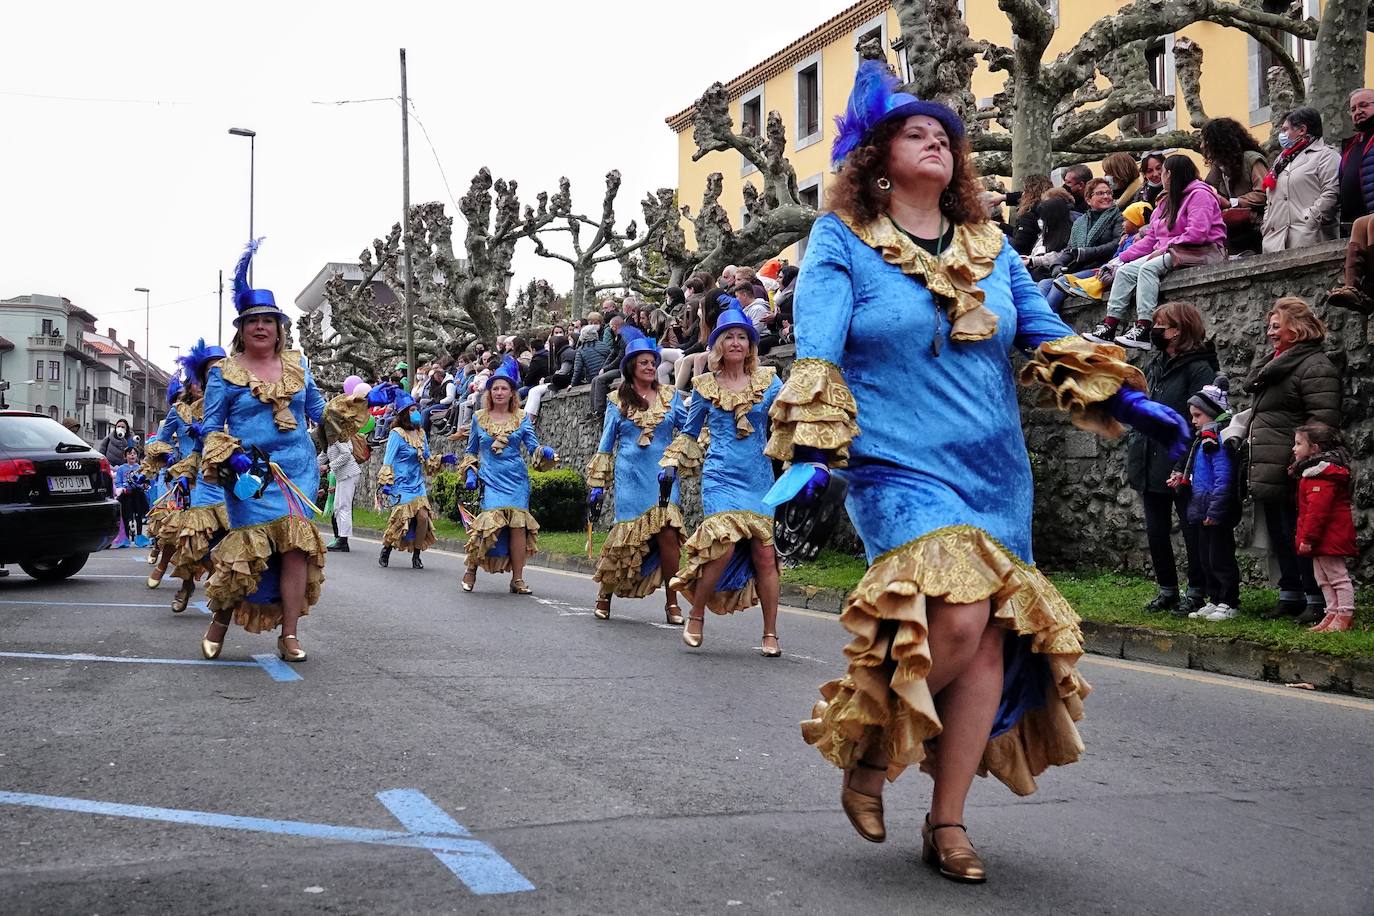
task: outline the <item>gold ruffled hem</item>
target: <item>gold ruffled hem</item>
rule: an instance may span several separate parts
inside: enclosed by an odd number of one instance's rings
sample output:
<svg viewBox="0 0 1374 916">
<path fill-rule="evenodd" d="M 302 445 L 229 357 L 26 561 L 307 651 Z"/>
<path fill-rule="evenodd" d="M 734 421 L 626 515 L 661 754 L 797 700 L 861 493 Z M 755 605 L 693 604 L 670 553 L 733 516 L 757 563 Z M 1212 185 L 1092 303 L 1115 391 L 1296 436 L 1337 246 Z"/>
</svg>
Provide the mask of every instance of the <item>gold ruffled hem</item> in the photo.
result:
<svg viewBox="0 0 1374 916">
<path fill-rule="evenodd" d="M 694 391 L 722 410 L 733 413 L 737 439 L 745 439 L 755 431 L 748 417 L 751 408 L 762 400 L 776 375 L 776 369 L 770 366 L 759 366 L 753 372 L 747 385 L 739 392 L 721 386 L 713 373 L 706 373 L 693 377 L 692 382 Z"/>
<path fill-rule="evenodd" d="M 303 617 L 318 602 L 323 584 L 326 555 L 325 545 L 318 530 L 311 521 L 294 516 L 286 516 L 265 524 L 230 530 L 211 553 L 214 569 L 206 588 L 209 607 L 215 612 L 234 610 L 234 621 L 250 633 L 264 632 L 279 627 L 282 617 L 281 603 L 258 604 L 246 600 L 257 590 L 260 578 L 273 554 L 283 554 L 297 549 L 306 554 L 307 573 Z"/>
<path fill-rule="evenodd" d="M 205 562 L 210 554 L 211 542 L 216 532 L 229 530 L 229 522 L 225 505 L 221 503 L 209 506 L 189 507 L 179 514 L 179 529 L 175 538 L 171 564 L 173 576 L 184 580 L 198 578 L 203 571 Z"/>
<path fill-rule="evenodd" d="M 211 479 L 218 477 L 220 467 L 227 462 L 232 455 L 242 447 L 240 439 L 222 431 L 215 431 L 207 434 L 202 448 L 200 462 L 200 473 Z"/>
<path fill-rule="evenodd" d="M 1122 425 L 1107 413 L 1102 403 L 1127 385 L 1143 392 L 1148 389 L 1142 371 L 1126 361 L 1125 351 L 1117 345 L 1096 343 L 1075 335 L 1040 344 L 1033 357 L 1020 369 L 1019 378 L 1021 385 L 1042 387 L 1041 403 L 1069 412 L 1073 423 L 1078 427 L 1112 438 L 1120 436 L 1124 431 Z"/>
<path fill-rule="evenodd" d="M 140 471 L 147 476 L 154 476 L 164 468 L 174 450 L 170 444 L 159 440 L 155 440 L 147 444 L 144 453 L 144 458 L 140 465 Z"/>
<path fill-rule="evenodd" d="M 437 537 L 434 531 L 433 518 L 434 514 L 427 497 L 423 496 L 396 506 L 392 509 L 383 537 L 383 545 L 394 549 L 417 550 L 423 551 L 437 544 Z M 430 511 L 431 523 L 426 537 L 422 541 L 405 542 L 405 535 L 411 522 L 423 508 Z"/>
<path fill-rule="evenodd" d="M 908 766 L 919 765 L 928 770 L 935 748 L 924 744 L 941 733 L 942 725 L 926 681 L 932 662 L 928 641 L 927 601 L 938 599 L 954 604 L 969 604 L 991 599 L 992 623 L 1032 639 L 1032 650 L 1048 658 L 1051 675 L 1044 706 L 1026 713 L 1011 730 L 989 741 L 980 765 L 980 775 L 993 774 L 1019 796 L 1036 791 L 1035 777 L 1051 766 L 1076 762 L 1084 747 L 1074 723 L 1083 717 L 1083 700 L 1091 689 L 1075 668 L 1083 650 L 1077 615 L 1043 574 L 1018 560 L 984 531 L 966 525 L 939 529 L 878 558 L 849 597 L 840 622 L 855 636 L 845 650 L 850 665 L 844 677 L 824 684 L 812 718 L 802 723 L 802 736 L 828 760 L 844 770 L 853 766 L 877 743 L 889 754 L 888 779 L 894 779 Z"/>
<path fill-rule="evenodd" d="M 597 452 L 588 463 L 584 476 L 589 488 L 605 488 L 610 486 L 613 476 L 615 456 L 611 453 Z"/>
<path fill-rule="evenodd" d="M 327 442 L 347 442 L 360 430 L 370 416 L 369 407 L 365 399 L 346 395 L 340 395 L 333 398 L 326 404 L 321 423 Z"/>
<path fill-rule="evenodd" d="M 182 514 L 187 510 L 168 505 L 157 510 L 149 517 L 156 523 L 144 526 L 149 536 L 155 539 L 160 549 L 174 549 L 180 532 Z"/>
<path fill-rule="evenodd" d="M 191 403 L 180 400 L 176 404 L 175 411 L 185 424 L 189 425 L 203 419 L 204 407 L 204 400 L 202 396 Z"/>
<path fill-rule="evenodd" d="M 503 573 L 511 570 L 511 557 L 491 557 L 487 556 L 504 528 L 525 528 L 525 554 L 527 560 L 536 554 L 539 525 L 535 519 L 527 510 L 511 507 L 505 507 L 483 511 L 473 522 L 466 544 L 467 566 L 479 566 L 487 573 Z"/>
<path fill-rule="evenodd" d="M 694 594 L 696 583 L 706 565 L 733 552 L 737 543 L 746 540 L 756 540 L 770 546 L 773 542 L 773 518 L 745 511 L 726 511 L 706 517 L 684 545 L 682 555 L 683 564 L 680 573 L 671 580 L 671 587 L 688 595 Z M 713 592 L 706 605 L 712 612 L 723 615 L 745 610 L 758 603 L 755 581 L 751 578 L 743 588 L 729 592 Z"/>
<path fill-rule="evenodd" d="M 379 486 L 391 485 L 395 483 L 395 477 L 394 468 L 390 465 L 383 465 L 379 472 L 377 480 Z"/>
<path fill-rule="evenodd" d="M 287 349 L 280 354 L 282 377 L 278 382 L 265 382 L 253 375 L 233 354 L 221 361 L 219 367 L 224 379 L 233 384 L 247 388 L 258 401 L 272 407 L 274 423 L 279 431 L 289 431 L 297 428 L 297 421 L 290 409 L 290 403 L 295 394 L 305 388 L 305 371 L 302 354 L 299 350 Z"/>
<path fill-rule="evenodd" d="M 168 474 L 172 480 L 184 476 L 193 481 L 197 478 L 200 461 L 200 457 L 198 453 L 193 452 L 187 457 L 168 468 Z"/>
<path fill-rule="evenodd" d="M 675 437 L 660 460 L 660 467 L 672 467 L 677 469 L 679 477 L 687 477 L 699 474 L 704 462 L 704 449 L 700 440 L 683 433 Z M 703 426 L 703 434 L 709 433 L 709 429 Z"/>
<path fill-rule="evenodd" d="M 685 527 L 679 506 L 670 504 L 666 507 L 654 506 L 636 518 L 613 525 L 603 546 L 594 577 L 601 585 L 603 594 L 608 592 L 622 598 L 643 598 L 649 596 L 663 584 L 664 577 L 661 563 L 648 578 L 639 575 L 642 565 L 654 541 L 666 526 L 675 529 L 680 545 L 684 539 L 681 531 Z"/>
<path fill-rule="evenodd" d="M 805 358 L 794 362 L 787 380 L 770 409 L 771 437 L 764 451 L 769 457 L 786 462 L 792 461 L 795 446 L 814 447 L 833 453 L 835 467 L 846 467 L 849 455 L 848 446 L 861 430 L 856 422 L 857 403 L 836 366 L 821 359 Z"/>
</svg>

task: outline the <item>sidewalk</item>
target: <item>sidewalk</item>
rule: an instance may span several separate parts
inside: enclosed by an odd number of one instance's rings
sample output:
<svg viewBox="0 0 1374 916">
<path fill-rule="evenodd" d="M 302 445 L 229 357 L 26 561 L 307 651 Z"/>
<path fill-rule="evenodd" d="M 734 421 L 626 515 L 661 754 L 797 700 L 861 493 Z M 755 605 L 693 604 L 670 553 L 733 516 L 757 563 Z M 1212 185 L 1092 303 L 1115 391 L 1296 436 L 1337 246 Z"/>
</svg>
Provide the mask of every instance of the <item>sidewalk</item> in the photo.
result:
<svg viewBox="0 0 1374 916">
<path fill-rule="evenodd" d="M 1277 651 L 1247 640 L 1201 636 L 1085 620 L 1081 624 L 1086 650 L 1092 654 L 1282 684 L 1306 684 L 1320 690 L 1374 699 L 1374 658 L 1360 657 L 1344 658 L 1300 651 Z M 841 612 L 846 593 L 837 589 L 797 586 L 784 583 L 780 592 L 783 605 L 837 615 Z M 590 574 L 595 570 L 595 562 L 584 557 L 540 552 L 530 561 L 530 565 Z M 450 539 L 440 539 L 436 548 L 462 554 L 464 543 Z M 355 535 L 381 540 L 380 530 L 355 527 Z"/>
</svg>

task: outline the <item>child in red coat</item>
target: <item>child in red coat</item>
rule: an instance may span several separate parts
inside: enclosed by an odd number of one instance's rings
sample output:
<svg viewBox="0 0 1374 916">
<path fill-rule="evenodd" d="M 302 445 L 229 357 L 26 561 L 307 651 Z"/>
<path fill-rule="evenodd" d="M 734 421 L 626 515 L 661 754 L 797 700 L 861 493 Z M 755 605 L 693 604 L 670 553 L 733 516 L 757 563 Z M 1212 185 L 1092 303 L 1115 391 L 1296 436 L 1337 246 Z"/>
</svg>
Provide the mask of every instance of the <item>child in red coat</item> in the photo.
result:
<svg viewBox="0 0 1374 916">
<path fill-rule="evenodd" d="M 1314 423 L 1297 428 L 1293 453 L 1295 462 L 1290 471 L 1298 479 L 1298 516 L 1296 548 L 1298 555 L 1312 558 L 1315 577 L 1325 597 L 1327 611 L 1322 621 L 1310 629 L 1319 633 L 1351 630 L 1355 611 L 1353 586 L 1344 558 L 1358 554 L 1352 510 L 1350 456 L 1338 430 L 1324 424 Z"/>
</svg>

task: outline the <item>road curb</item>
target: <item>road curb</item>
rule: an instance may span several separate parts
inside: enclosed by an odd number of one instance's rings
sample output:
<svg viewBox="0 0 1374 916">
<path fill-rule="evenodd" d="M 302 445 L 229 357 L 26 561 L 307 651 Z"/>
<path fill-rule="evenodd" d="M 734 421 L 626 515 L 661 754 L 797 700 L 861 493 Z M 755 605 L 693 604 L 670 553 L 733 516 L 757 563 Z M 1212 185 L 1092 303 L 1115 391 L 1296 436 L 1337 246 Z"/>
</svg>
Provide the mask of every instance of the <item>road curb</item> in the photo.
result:
<svg viewBox="0 0 1374 916">
<path fill-rule="evenodd" d="M 1232 640 L 1084 620 L 1081 624 L 1085 650 L 1091 654 L 1283 684 L 1310 684 L 1319 690 L 1374 699 L 1374 659 L 1327 656 L 1309 652 L 1275 650 L 1247 640 Z M 839 615 L 847 594 L 841 590 L 783 584 L 779 595 L 788 606 Z M 595 562 L 584 557 L 543 554 L 533 557 L 528 565 L 588 574 L 595 572 Z M 462 554 L 466 546 L 460 541 L 440 539 L 435 547 Z M 380 530 L 355 528 L 357 534 L 380 539 Z"/>
</svg>

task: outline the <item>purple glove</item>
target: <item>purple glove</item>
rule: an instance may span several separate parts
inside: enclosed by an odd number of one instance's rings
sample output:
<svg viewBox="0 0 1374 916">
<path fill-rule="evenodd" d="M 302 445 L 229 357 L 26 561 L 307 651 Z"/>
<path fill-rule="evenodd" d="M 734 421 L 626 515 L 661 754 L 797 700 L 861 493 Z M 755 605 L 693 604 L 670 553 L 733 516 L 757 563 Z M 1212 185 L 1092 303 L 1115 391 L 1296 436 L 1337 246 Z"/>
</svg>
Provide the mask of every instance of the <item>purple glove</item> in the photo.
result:
<svg viewBox="0 0 1374 916">
<path fill-rule="evenodd" d="M 1168 406 L 1150 399 L 1141 391 L 1124 387 L 1104 402 L 1107 411 L 1116 420 L 1132 427 L 1167 448 L 1171 459 L 1176 461 L 1187 452 L 1193 437 L 1193 432 L 1184 418 Z"/>
<path fill-rule="evenodd" d="M 188 431 L 192 438 L 199 440 L 203 437 L 203 426 L 201 422 L 197 421 L 192 423 L 188 426 Z"/>
<path fill-rule="evenodd" d="M 448 466 L 455 466 L 458 462 L 458 456 L 455 454 L 447 454 L 441 457 L 441 464 Z"/>
<path fill-rule="evenodd" d="M 173 483 L 173 486 L 182 490 L 185 491 L 190 490 L 191 482 L 187 476 L 183 475 L 177 478 Z"/>
<path fill-rule="evenodd" d="M 476 490 L 478 485 L 478 477 L 475 471 L 470 469 L 466 472 L 465 485 L 466 490 Z"/>
<path fill-rule="evenodd" d="M 551 461 L 557 456 L 553 448 L 549 446 L 543 446 L 539 451 L 540 458 L 546 461 Z"/>
<path fill-rule="evenodd" d="M 231 470 L 240 475 L 247 473 L 252 468 L 252 462 L 249 456 L 243 451 L 236 451 L 231 456 L 227 462 Z"/>
<path fill-rule="evenodd" d="M 814 502 L 829 483 L 830 475 L 828 468 L 830 453 L 814 447 L 800 446 L 794 448 L 793 464 L 813 464 L 811 480 L 804 485 L 795 499 L 798 504 L 804 507 Z"/>
<path fill-rule="evenodd" d="M 589 505 L 593 507 L 600 503 L 604 495 L 604 488 L 600 487 L 593 487 L 589 490 L 588 499 Z"/>
<path fill-rule="evenodd" d="M 390 496 L 394 495 L 395 490 L 394 486 L 390 484 L 387 484 L 380 487 L 380 491 L 382 495 L 390 497 Z"/>
<path fill-rule="evenodd" d="M 677 469 L 674 467 L 663 467 L 658 474 L 658 479 L 660 483 L 669 483 L 675 481 L 677 477 Z"/>
</svg>

